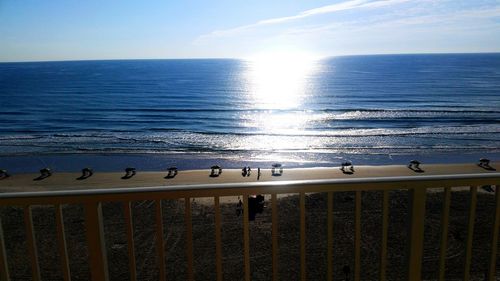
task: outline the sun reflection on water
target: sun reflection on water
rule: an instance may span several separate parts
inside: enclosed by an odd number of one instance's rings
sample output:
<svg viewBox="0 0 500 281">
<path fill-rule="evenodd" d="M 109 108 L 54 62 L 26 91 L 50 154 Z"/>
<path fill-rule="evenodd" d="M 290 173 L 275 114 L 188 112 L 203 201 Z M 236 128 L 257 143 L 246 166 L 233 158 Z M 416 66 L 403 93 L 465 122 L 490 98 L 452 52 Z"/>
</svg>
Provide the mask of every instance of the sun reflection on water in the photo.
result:
<svg viewBox="0 0 500 281">
<path fill-rule="evenodd" d="M 305 105 L 306 100 L 313 97 L 314 92 L 310 79 L 319 68 L 319 64 L 316 58 L 305 55 L 280 53 L 282 54 L 261 55 L 248 60 L 247 69 L 245 76 L 247 83 L 247 93 L 250 99 L 250 109 L 257 111 L 243 119 L 247 120 L 245 127 L 256 133 L 262 134 L 259 139 L 259 143 L 250 144 L 258 150 L 276 151 L 284 148 L 299 149 L 308 149 L 309 143 L 296 143 L 296 139 L 289 137 L 306 134 L 307 128 L 313 127 L 310 122 L 318 122 L 312 112 L 308 111 Z"/>
<path fill-rule="evenodd" d="M 281 110 L 292 109 L 300 109 L 303 101 L 309 94 L 308 78 L 312 75 L 317 65 L 316 60 L 308 55 L 298 55 L 272 54 L 274 55 L 263 55 L 254 57 L 248 61 L 248 69 L 245 75 L 249 86 L 249 91 L 256 109 L 277 109 Z"/>
</svg>

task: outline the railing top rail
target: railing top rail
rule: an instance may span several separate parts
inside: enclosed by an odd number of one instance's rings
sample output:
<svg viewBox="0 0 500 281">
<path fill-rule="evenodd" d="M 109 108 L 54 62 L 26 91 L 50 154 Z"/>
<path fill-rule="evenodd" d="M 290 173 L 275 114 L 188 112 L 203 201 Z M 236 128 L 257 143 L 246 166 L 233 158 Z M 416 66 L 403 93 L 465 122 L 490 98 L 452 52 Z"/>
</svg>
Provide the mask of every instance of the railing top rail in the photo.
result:
<svg viewBox="0 0 500 281">
<path fill-rule="evenodd" d="M 365 184 L 369 185 L 378 184 L 392 184 L 397 183 L 403 185 L 410 183 L 429 182 L 456 181 L 459 182 L 465 180 L 496 180 L 500 180 L 500 173 L 495 172 L 493 173 L 467 174 L 439 175 L 401 176 L 385 177 L 378 177 L 335 179 L 301 180 L 277 181 L 254 182 L 240 183 L 221 183 L 160 186 L 121 188 L 91 189 L 79 190 L 44 191 L 28 192 L 16 192 L 0 193 L 0 200 L 10 199 L 25 198 L 62 197 L 94 196 L 103 195 L 115 195 L 162 192 L 170 192 L 206 190 L 241 189 L 263 188 L 270 187 L 276 188 L 275 192 L 280 193 L 280 187 L 287 187 L 287 188 L 307 185 L 312 187 L 329 185 L 333 186 L 338 185 L 360 185 Z"/>
</svg>

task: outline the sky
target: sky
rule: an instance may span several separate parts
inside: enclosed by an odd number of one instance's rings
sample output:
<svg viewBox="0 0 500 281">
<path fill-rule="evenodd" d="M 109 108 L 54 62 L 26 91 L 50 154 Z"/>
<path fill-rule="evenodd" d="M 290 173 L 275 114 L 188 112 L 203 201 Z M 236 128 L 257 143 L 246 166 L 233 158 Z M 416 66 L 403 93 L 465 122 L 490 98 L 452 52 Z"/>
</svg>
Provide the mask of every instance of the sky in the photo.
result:
<svg viewBox="0 0 500 281">
<path fill-rule="evenodd" d="M 146 0 L 22 0 L 0 0 L 0 61 L 24 61 L 114 59 L 207 58 L 246 58 L 259 55 L 288 54 L 305 54 L 317 57 L 364 54 L 417 53 L 500 52 L 500 0 L 342 0 L 338 1 L 310 0 L 220 0 Z"/>
</svg>

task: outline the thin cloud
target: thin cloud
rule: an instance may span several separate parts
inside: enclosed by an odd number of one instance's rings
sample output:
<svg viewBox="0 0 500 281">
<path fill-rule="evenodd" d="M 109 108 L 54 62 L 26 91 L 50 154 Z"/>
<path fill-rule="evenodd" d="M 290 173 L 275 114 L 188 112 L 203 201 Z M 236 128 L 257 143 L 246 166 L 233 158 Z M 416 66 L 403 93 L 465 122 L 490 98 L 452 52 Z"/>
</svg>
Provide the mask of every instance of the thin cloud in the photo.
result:
<svg viewBox="0 0 500 281">
<path fill-rule="evenodd" d="M 448 12 L 439 14 L 419 16 L 410 17 L 382 22 L 373 25 L 369 25 L 364 28 L 383 27 L 388 27 L 408 25 L 417 26 L 421 25 L 440 24 L 442 23 L 445 24 L 457 23 L 456 27 L 463 28 L 463 26 L 458 23 L 464 23 L 468 20 L 481 20 L 496 19 L 500 18 L 500 7 L 493 8 L 481 8 L 469 10 Z"/>
<path fill-rule="evenodd" d="M 253 25 L 260 25 L 273 24 L 285 22 L 317 15 L 331 13 L 340 11 L 353 9 L 365 5 L 371 1 L 365 0 L 350 0 L 352 1 L 343 2 L 335 4 L 325 6 L 318 8 L 307 10 L 293 16 L 274 18 L 260 21 Z"/>
<path fill-rule="evenodd" d="M 402 3 L 412 1 L 410 0 L 351 0 L 304 11 L 303 11 L 298 14 L 290 16 L 274 18 L 259 21 L 255 23 L 224 30 L 217 30 L 199 37 L 197 41 L 213 37 L 230 36 L 241 32 L 247 30 L 263 26 L 283 23 L 318 15 L 333 13 L 341 11 L 365 8 L 378 8 Z"/>
<path fill-rule="evenodd" d="M 435 27 L 440 24 L 448 24 L 457 23 L 453 27 L 462 29 L 466 27 L 475 28 L 471 26 L 464 26 L 458 23 L 461 23 L 472 20 L 485 20 L 500 19 L 500 7 L 486 7 L 482 8 L 460 11 L 448 11 L 444 13 L 436 13 L 428 15 L 406 15 L 402 18 L 394 19 L 394 15 L 390 15 L 379 18 L 375 18 L 370 20 L 338 22 L 329 24 L 298 28 L 288 30 L 283 34 L 288 35 L 294 35 L 298 36 L 320 34 L 331 31 L 344 30 L 349 30 L 350 32 L 368 30 L 376 28 L 411 26 L 427 26 L 432 25 Z M 498 26 L 497 22 L 492 26 Z"/>
</svg>

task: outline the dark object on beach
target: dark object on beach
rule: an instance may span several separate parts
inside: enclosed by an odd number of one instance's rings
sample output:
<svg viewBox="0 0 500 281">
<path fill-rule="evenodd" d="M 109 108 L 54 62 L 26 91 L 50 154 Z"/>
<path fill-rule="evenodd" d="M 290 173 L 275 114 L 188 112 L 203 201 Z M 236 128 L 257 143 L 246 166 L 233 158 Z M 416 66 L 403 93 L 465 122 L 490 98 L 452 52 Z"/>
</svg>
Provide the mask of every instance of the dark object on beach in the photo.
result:
<svg viewBox="0 0 500 281">
<path fill-rule="evenodd" d="M 168 179 L 173 178 L 178 174 L 178 170 L 177 167 L 172 167 L 168 168 L 168 174 L 163 178 Z"/>
<path fill-rule="evenodd" d="M 487 170 L 494 171 L 496 171 L 496 169 L 490 166 L 490 160 L 485 158 L 481 158 L 479 161 L 478 166 L 483 168 Z"/>
<path fill-rule="evenodd" d="M 264 196 L 262 195 L 250 195 L 248 199 L 248 204 L 249 204 L 248 208 L 249 214 L 249 220 L 254 222 L 256 214 L 262 214 L 264 207 Z"/>
<path fill-rule="evenodd" d="M 82 169 L 82 175 L 78 178 L 76 179 L 79 180 L 83 180 L 88 178 L 93 175 L 93 170 L 91 168 L 85 167 L 87 168 Z"/>
<path fill-rule="evenodd" d="M 261 173 L 260 166 L 258 169 L 257 180 L 260 180 Z"/>
<path fill-rule="evenodd" d="M 44 168 L 40 170 L 40 173 L 41 175 L 33 180 L 37 181 L 42 180 L 46 178 L 51 176 L 52 174 L 51 170 L 48 168 Z"/>
<path fill-rule="evenodd" d="M 493 186 L 489 185 L 485 185 L 480 187 L 482 188 L 482 189 L 488 192 L 493 193 L 496 191 L 491 187 Z"/>
<path fill-rule="evenodd" d="M 354 172 L 354 167 L 352 163 L 353 162 L 347 161 L 341 163 L 341 167 L 340 170 L 345 174 L 353 174 Z"/>
<path fill-rule="evenodd" d="M 250 195 L 248 199 L 248 210 L 249 214 L 248 215 L 249 221 L 254 221 L 256 216 L 256 214 L 260 214 L 263 212 L 264 208 L 264 196 L 259 194 L 260 195 Z M 238 204 L 237 202 L 236 215 L 238 216 L 243 213 L 243 204 L 241 200 L 239 200 Z"/>
<path fill-rule="evenodd" d="M 351 271 L 349 266 L 347 265 L 346 264 L 343 268 L 343 272 L 345 275 L 345 279 L 346 281 L 349 280 L 350 274 Z"/>
<path fill-rule="evenodd" d="M 215 165 L 211 167 L 211 172 L 210 177 L 217 177 L 222 173 L 222 169 L 219 165 Z"/>
<path fill-rule="evenodd" d="M 251 168 L 249 166 L 245 166 L 242 170 L 242 176 L 245 177 L 249 177 L 251 173 Z"/>
<path fill-rule="evenodd" d="M 354 197 L 352 196 L 346 196 L 344 197 L 343 198 L 343 202 L 352 202 L 354 201 Z"/>
<path fill-rule="evenodd" d="M 490 162 L 490 160 L 485 158 L 481 158 L 479 161 L 479 165 L 482 166 L 489 166 Z"/>
<path fill-rule="evenodd" d="M 4 179 L 10 177 L 10 174 L 8 174 L 7 170 L 1 169 L 0 172 L 0 179 Z"/>
<path fill-rule="evenodd" d="M 419 161 L 415 160 L 411 160 L 409 164 L 408 163 L 408 168 L 414 171 L 415 172 L 421 173 L 425 171 L 421 169 L 420 166 L 421 163 Z"/>
<path fill-rule="evenodd" d="M 136 173 L 136 169 L 132 167 L 129 167 L 125 169 L 126 174 L 121 178 L 123 179 L 129 179 L 135 175 Z"/>
<path fill-rule="evenodd" d="M 283 173 L 283 169 L 282 164 L 276 163 L 272 165 L 272 169 L 271 170 L 272 176 L 281 176 Z"/>
</svg>

